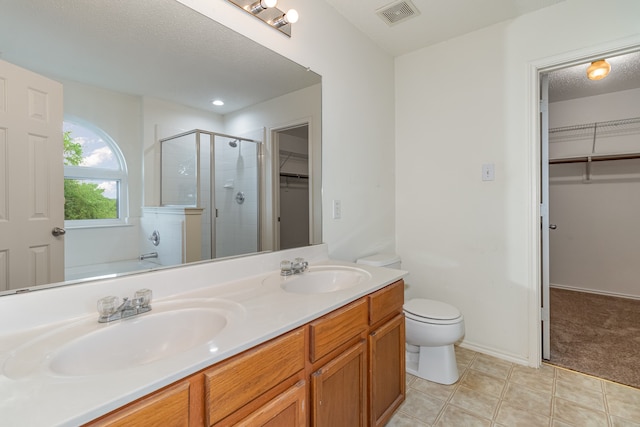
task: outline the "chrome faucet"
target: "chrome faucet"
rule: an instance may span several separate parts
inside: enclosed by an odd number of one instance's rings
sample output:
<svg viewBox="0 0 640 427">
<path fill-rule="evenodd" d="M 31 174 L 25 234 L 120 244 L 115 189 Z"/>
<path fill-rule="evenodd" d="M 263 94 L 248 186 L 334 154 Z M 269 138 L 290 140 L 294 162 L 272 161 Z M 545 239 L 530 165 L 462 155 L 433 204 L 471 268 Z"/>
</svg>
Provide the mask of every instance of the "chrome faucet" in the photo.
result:
<svg viewBox="0 0 640 427">
<path fill-rule="evenodd" d="M 151 305 L 152 291 L 147 288 L 136 291 L 133 298 L 124 297 L 122 303 L 118 305 L 119 299 L 115 296 L 108 296 L 100 299 L 97 304 L 99 315 L 98 323 L 105 323 L 138 315 L 147 312 L 151 310 Z"/>
<path fill-rule="evenodd" d="M 295 258 L 293 262 L 288 260 L 284 260 L 280 262 L 281 272 L 281 276 L 289 276 L 295 274 L 300 274 L 308 269 L 308 263 L 302 258 Z"/>
</svg>

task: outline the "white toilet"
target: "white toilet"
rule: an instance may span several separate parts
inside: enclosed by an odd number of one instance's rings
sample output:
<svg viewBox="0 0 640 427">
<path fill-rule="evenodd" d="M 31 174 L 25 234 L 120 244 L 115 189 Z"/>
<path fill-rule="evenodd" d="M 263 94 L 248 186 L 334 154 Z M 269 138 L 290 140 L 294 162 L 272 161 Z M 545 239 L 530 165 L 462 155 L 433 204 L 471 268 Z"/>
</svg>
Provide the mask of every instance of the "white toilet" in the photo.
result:
<svg viewBox="0 0 640 427">
<path fill-rule="evenodd" d="M 453 344 L 464 336 L 465 329 L 463 316 L 457 308 L 443 302 L 427 299 L 416 298 L 406 301 L 403 307 L 405 315 L 406 337 L 406 371 L 411 374 L 441 384 L 454 384 L 459 377 Z M 400 268 L 400 258 L 394 254 L 377 254 L 364 258 L 358 259 L 356 263 L 368 265 L 391 268 Z"/>
</svg>

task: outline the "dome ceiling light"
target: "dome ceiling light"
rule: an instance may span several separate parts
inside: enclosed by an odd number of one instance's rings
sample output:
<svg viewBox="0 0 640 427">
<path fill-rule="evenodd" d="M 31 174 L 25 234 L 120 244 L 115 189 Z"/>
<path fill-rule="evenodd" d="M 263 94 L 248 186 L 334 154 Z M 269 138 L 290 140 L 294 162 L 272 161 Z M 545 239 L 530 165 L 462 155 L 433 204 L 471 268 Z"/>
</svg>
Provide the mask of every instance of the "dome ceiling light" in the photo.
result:
<svg viewBox="0 0 640 427">
<path fill-rule="evenodd" d="M 598 60 L 591 63 L 587 70 L 587 76 L 589 80 L 600 80 L 606 77 L 609 73 L 611 69 L 611 65 L 605 60 L 604 59 Z"/>
</svg>

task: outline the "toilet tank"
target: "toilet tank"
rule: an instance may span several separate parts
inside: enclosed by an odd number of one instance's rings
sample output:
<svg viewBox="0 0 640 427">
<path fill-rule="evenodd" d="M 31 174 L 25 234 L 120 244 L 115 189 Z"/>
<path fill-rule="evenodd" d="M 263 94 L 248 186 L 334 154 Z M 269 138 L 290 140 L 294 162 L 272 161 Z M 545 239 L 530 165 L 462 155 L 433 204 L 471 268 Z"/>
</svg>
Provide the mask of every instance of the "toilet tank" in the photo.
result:
<svg viewBox="0 0 640 427">
<path fill-rule="evenodd" d="M 400 269 L 401 263 L 401 258 L 394 253 L 380 253 L 361 258 L 356 261 L 357 264 L 369 265 L 372 266 L 390 268 L 396 269 Z"/>
</svg>

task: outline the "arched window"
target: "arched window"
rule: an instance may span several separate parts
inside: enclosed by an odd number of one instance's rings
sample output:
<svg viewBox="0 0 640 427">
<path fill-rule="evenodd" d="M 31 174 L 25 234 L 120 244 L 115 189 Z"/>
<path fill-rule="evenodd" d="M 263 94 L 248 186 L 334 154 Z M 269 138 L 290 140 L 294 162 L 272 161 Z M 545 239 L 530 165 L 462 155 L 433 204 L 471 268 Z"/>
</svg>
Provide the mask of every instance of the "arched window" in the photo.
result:
<svg viewBox="0 0 640 427">
<path fill-rule="evenodd" d="M 122 153 L 115 142 L 103 131 L 93 126 L 65 120 L 63 124 L 64 140 L 64 164 L 65 222 L 65 226 L 90 226 L 125 224 L 128 213 L 127 196 L 127 167 Z"/>
</svg>

